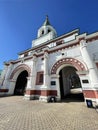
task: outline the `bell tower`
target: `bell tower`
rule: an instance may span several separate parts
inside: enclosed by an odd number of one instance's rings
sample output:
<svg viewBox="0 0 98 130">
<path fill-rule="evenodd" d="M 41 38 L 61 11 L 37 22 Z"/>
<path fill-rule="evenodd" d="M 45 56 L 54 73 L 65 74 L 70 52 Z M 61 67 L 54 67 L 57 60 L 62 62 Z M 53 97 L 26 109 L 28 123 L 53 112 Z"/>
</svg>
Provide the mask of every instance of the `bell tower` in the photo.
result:
<svg viewBox="0 0 98 130">
<path fill-rule="evenodd" d="M 57 34 L 55 30 L 51 25 L 49 21 L 49 19 L 47 15 L 46 18 L 43 24 L 38 30 L 37 39 L 33 40 L 32 43 L 32 47 L 36 46 L 40 44 L 42 44 L 48 41 L 57 37 Z"/>
<path fill-rule="evenodd" d="M 41 27 L 39 28 L 38 33 L 38 38 L 44 36 L 49 33 L 52 32 L 55 38 L 57 35 L 55 29 L 52 27 L 49 21 L 48 16 L 46 16 L 46 19 Z"/>
</svg>

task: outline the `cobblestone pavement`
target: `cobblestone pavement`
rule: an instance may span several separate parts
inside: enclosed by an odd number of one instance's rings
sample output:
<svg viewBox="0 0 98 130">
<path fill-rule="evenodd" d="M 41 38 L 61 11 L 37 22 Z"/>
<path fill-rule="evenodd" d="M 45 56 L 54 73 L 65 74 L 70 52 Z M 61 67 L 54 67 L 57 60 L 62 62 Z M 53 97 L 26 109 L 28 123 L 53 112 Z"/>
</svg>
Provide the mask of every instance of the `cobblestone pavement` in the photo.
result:
<svg viewBox="0 0 98 130">
<path fill-rule="evenodd" d="M 87 108 L 84 102 L 69 102 L 51 103 L 45 103 L 34 100 L 28 101 L 29 100 L 24 100 L 22 96 L 13 96 L 11 97 L 6 97 L 0 98 L 0 130 L 98 130 L 98 113 L 94 110 L 96 109 L 88 108 Z"/>
</svg>

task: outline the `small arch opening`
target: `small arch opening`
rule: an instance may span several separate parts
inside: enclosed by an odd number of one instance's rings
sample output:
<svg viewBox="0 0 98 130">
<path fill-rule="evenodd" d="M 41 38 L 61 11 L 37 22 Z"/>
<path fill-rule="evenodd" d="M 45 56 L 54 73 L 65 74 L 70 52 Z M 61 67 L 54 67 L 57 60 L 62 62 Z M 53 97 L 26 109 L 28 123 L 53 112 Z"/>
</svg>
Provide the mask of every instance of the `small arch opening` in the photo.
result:
<svg viewBox="0 0 98 130">
<path fill-rule="evenodd" d="M 49 30 L 48 28 L 48 33 L 51 32 L 50 28 Z"/>
<path fill-rule="evenodd" d="M 44 30 L 43 29 L 41 34 L 43 35 L 44 34 Z"/>
</svg>

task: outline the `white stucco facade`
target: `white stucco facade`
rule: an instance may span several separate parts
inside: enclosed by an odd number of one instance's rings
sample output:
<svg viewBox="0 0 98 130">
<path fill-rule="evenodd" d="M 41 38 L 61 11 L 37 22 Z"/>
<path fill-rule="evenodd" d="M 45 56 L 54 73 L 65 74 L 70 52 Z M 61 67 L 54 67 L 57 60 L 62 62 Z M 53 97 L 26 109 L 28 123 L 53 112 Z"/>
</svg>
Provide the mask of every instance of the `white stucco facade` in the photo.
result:
<svg viewBox="0 0 98 130">
<path fill-rule="evenodd" d="M 29 49 L 20 53 L 17 60 L 12 60 L 8 62 L 4 63 L 4 69 L 1 76 L 0 81 L 0 94 L 1 96 L 6 95 L 13 95 L 16 91 L 16 93 L 20 90 L 21 90 L 21 85 L 18 89 L 17 84 L 19 85 L 18 80 L 23 71 L 26 75 L 27 74 L 26 78 L 22 77 L 24 78 L 26 82 L 25 87 L 23 90 L 25 99 L 33 99 L 37 98 L 40 100 L 44 101 L 48 101 L 50 97 L 55 97 L 57 101 L 58 100 L 61 100 L 62 95 L 61 94 L 61 84 L 60 77 L 62 77 L 63 87 L 63 96 L 67 96 L 65 95 L 68 94 L 69 90 L 70 76 L 76 75 L 79 77 L 81 85 L 81 89 L 83 93 L 85 100 L 88 99 L 92 100 L 93 103 L 98 104 L 98 32 L 88 35 L 85 33 L 80 35 L 78 29 L 58 37 L 57 36 L 56 30 L 51 26 L 47 17 L 43 25 L 39 28 L 37 36 L 37 39 L 33 40 L 32 43 L 32 47 Z"/>
</svg>

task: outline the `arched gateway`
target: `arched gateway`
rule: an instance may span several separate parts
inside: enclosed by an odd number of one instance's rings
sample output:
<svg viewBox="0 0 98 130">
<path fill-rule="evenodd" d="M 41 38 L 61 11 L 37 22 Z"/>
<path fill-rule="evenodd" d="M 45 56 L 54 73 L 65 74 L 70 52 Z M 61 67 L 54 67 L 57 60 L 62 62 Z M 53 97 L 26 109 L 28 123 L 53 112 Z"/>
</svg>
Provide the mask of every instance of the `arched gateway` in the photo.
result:
<svg viewBox="0 0 98 130">
<path fill-rule="evenodd" d="M 25 94 L 25 90 L 27 86 L 27 77 L 30 76 L 31 70 L 27 65 L 23 64 L 22 64 L 18 66 L 13 70 L 13 72 L 11 74 L 10 79 L 12 82 L 12 86 L 13 90 L 12 88 L 13 92 L 11 92 L 15 95 L 24 95 Z"/>
<path fill-rule="evenodd" d="M 27 83 L 28 72 L 25 70 L 21 72 L 18 77 L 16 81 L 16 83 L 14 91 L 14 95 L 24 95 Z"/>
<path fill-rule="evenodd" d="M 56 82 L 58 83 L 58 87 L 57 94 L 60 100 L 65 98 L 69 96 L 70 94 L 70 97 L 76 98 L 77 96 L 77 100 L 78 99 L 82 97 L 83 100 L 82 84 L 81 83 L 81 75 L 79 75 L 79 72 L 83 72 L 86 71 L 86 66 L 78 60 L 73 58 L 64 58 L 62 59 L 61 59 L 54 64 L 51 70 L 52 77 L 54 75 L 55 75 L 54 77 L 58 76 L 57 77 L 59 78 L 56 78 Z"/>
</svg>

